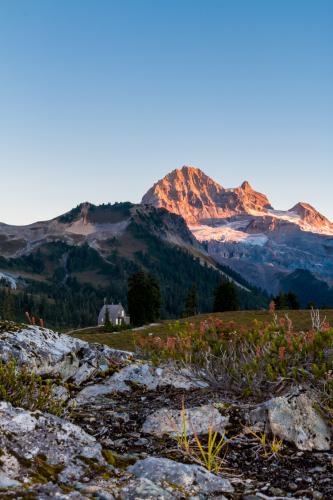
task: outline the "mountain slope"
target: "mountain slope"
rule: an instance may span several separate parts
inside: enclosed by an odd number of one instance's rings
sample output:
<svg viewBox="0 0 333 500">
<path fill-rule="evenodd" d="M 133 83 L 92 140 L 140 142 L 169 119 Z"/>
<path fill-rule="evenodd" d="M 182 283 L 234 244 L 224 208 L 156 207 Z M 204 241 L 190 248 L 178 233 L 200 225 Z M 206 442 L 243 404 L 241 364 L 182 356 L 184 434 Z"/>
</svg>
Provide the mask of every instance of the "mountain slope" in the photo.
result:
<svg viewBox="0 0 333 500">
<path fill-rule="evenodd" d="M 13 307 L 21 318 L 26 310 L 32 311 L 54 326 L 81 326 L 95 324 L 99 310 L 106 296 L 109 300 L 120 301 L 126 306 L 127 282 L 128 276 L 142 268 L 155 274 L 160 279 L 163 303 L 162 317 L 181 317 L 187 291 L 195 282 L 199 293 L 199 307 L 203 313 L 211 310 L 213 289 L 221 279 L 227 275 L 239 284 L 240 298 L 244 307 L 259 307 L 265 304 L 266 298 L 257 291 L 247 292 L 247 283 L 226 267 L 220 266 L 207 254 L 204 248 L 194 237 L 182 218 L 163 209 L 126 203 L 96 206 L 85 203 L 55 219 L 22 227 L 1 225 L 2 245 L 0 260 L 0 270 L 2 275 L 14 281 L 18 289 L 13 292 Z M 7 245 L 19 241 L 20 245 Z"/>
<path fill-rule="evenodd" d="M 204 245 L 208 253 L 215 261 L 228 266 L 237 271 L 249 281 L 273 293 L 277 293 L 285 276 L 299 268 L 312 272 L 316 279 L 333 284 L 333 224 L 310 205 L 305 203 L 298 203 L 288 211 L 274 210 L 266 196 L 255 191 L 246 180 L 239 188 L 226 189 L 207 176 L 199 169 L 192 167 L 184 167 L 173 171 L 155 184 L 142 198 L 142 203 L 165 208 L 172 212 L 183 216 L 196 239 Z"/>
</svg>

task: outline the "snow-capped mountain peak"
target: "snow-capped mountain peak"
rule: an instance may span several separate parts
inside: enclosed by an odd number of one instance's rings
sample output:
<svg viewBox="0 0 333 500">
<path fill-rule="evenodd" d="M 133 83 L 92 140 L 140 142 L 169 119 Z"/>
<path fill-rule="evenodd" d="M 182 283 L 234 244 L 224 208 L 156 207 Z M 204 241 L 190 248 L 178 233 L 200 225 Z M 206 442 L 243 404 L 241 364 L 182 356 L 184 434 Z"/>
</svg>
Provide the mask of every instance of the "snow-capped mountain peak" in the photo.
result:
<svg viewBox="0 0 333 500">
<path fill-rule="evenodd" d="M 142 198 L 142 204 L 151 204 L 157 207 L 163 207 L 170 211 L 183 216 L 187 223 L 192 224 L 217 219 L 227 218 L 239 214 L 249 214 L 253 211 L 262 212 L 269 208 L 272 208 L 266 196 L 253 190 L 249 182 L 245 181 L 240 187 L 229 189 L 223 187 L 208 176 L 201 169 L 191 166 L 184 166 L 180 169 L 174 170 L 156 183 L 153 186 Z"/>
<path fill-rule="evenodd" d="M 185 166 L 180 169 L 174 170 L 156 183 L 143 197 L 142 203 L 162 207 L 183 217 L 195 238 L 205 245 L 210 256 L 219 263 L 228 265 L 246 277 L 250 281 L 276 293 L 279 289 L 279 280 L 288 273 L 300 268 L 312 272 L 315 276 L 328 282 L 333 282 L 333 266 L 331 257 L 333 253 L 333 224 L 310 205 L 306 203 L 297 203 L 292 209 L 285 211 L 273 209 L 266 195 L 255 191 L 247 180 L 237 188 L 226 188 L 209 177 L 201 170 L 192 166 Z"/>
</svg>

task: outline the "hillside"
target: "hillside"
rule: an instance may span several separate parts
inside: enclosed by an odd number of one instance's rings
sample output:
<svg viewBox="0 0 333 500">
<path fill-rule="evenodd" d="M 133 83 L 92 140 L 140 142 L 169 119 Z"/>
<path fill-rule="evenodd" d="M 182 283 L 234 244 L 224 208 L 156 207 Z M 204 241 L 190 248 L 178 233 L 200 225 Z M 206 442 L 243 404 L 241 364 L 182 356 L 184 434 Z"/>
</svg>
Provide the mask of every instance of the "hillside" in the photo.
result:
<svg viewBox="0 0 333 500">
<path fill-rule="evenodd" d="M 25 311 L 30 311 L 46 320 L 47 324 L 58 327 L 92 325 L 96 323 L 98 312 L 105 297 L 109 300 L 120 301 L 126 306 L 128 276 L 142 268 L 156 275 L 161 284 L 162 300 L 162 317 L 181 317 L 188 289 L 195 283 L 198 290 L 200 312 L 211 311 L 213 289 L 222 278 L 229 276 L 237 282 L 242 306 L 251 308 L 265 306 L 267 298 L 254 289 L 249 292 L 247 283 L 239 276 L 227 268 L 215 263 L 195 239 L 182 218 L 163 209 L 134 205 L 130 203 L 96 206 L 86 203 L 55 219 L 20 228 L 1 225 L 4 243 L 6 237 L 7 244 L 3 244 L 2 251 L 6 256 L 0 257 L 0 271 L 12 280 L 17 288 L 9 295 L 7 286 L 0 289 L 0 297 L 2 305 L 2 316 L 22 319 Z M 21 247 L 10 254 L 8 241 L 15 242 L 19 237 Z"/>
<path fill-rule="evenodd" d="M 98 342 L 113 348 L 134 351 L 137 347 L 141 338 L 160 338 L 164 340 L 170 337 L 179 335 L 179 325 L 184 328 L 188 323 L 197 326 L 206 321 L 220 321 L 226 325 L 231 325 L 235 331 L 249 330 L 257 324 L 269 324 L 272 320 L 272 315 L 267 311 L 234 311 L 219 313 L 202 314 L 188 318 L 183 318 L 179 320 L 166 320 L 162 321 L 158 324 L 136 329 L 127 330 L 119 332 L 106 332 L 101 328 L 95 328 L 72 332 L 71 335 L 82 340 L 93 343 Z M 311 329 L 312 325 L 310 310 L 298 310 L 282 311 L 277 311 L 278 318 L 286 319 L 286 314 L 291 320 L 294 328 L 298 331 L 306 331 Z M 330 325 L 333 324 L 333 309 L 320 311 L 321 318 L 326 320 Z"/>
</svg>

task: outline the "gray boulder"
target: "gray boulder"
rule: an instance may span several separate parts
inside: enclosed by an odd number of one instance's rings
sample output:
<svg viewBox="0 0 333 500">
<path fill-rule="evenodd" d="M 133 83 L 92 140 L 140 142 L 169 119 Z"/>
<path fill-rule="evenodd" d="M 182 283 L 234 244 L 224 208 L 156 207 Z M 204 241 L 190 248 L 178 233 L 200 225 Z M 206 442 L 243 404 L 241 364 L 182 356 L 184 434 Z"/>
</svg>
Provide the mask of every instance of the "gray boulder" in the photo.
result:
<svg viewBox="0 0 333 500">
<path fill-rule="evenodd" d="M 28 366 L 38 374 L 49 374 L 60 375 L 64 381 L 70 379 L 78 386 L 97 375 L 105 373 L 110 369 L 110 361 L 122 363 L 132 358 L 132 354 L 124 351 L 118 351 L 100 344 L 91 344 L 67 335 L 54 332 L 48 329 L 30 325 L 20 325 L 6 321 L 6 328 L 0 329 L 0 360 L 5 361 L 14 358 L 20 366 Z"/>
<path fill-rule="evenodd" d="M 118 497 L 122 500 L 171 500 L 178 497 L 178 494 L 175 495 L 158 485 L 154 483 L 149 479 L 145 477 L 139 477 L 141 478 L 129 480 L 127 485 L 122 488 L 118 493 Z"/>
<path fill-rule="evenodd" d="M 207 434 L 211 425 L 213 430 L 223 434 L 225 428 L 229 421 L 228 417 L 223 417 L 215 407 L 211 405 L 203 405 L 203 406 L 186 409 L 183 414 L 181 410 L 174 410 L 167 408 L 163 408 L 155 412 L 148 416 L 143 425 L 142 430 L 144 433 L 154 435 L 160 437 L 165 435 L 176 437 L 184 433 L 184 427 L 186 427 L 186 435 L 191 436 L 195 434 Z"/>
<path fill-rule="evenodd" d="M 0 465 L 0 474 L 11 480 L 19 481 L 23 477 L 35 477 L 41 469 L 45 475 L 45 470 L 52 478 L 64 483 L 69 483 L 74 479 L 78 479 L 88 471 L 92 463 L 112 469 L 112 467 L 107 465 L 102 456 L 102 449 L 100 444 L 96 442 L 95 438 L 89 435 L 78 426 L 55 416 L 37 411 L 33 412 L 13 407 L 10 403 L 0 402 L 0 448 L 3 452 Z"/>
<path fill-rule="evenodd" d="M 194 388 L 207 387 L 205 383 L 196 379 L 195 376 L 186 370 L 180 370 L 172 366 L 168 366 L 156 368 L 150 364 L 137 362 L 127 365 L 110 377 L 102 384 L 94 384 L 86 387 L 80 391 L 76 398 L 77 404 L 83 404 L 98 397 L 102 397 L 113 393 L 130 392 L 132 384 L 143 387 L 149 390 L 155 390 L 161 387 L 171 386 L 175 388 L 189 390 Z"/>
<path fill-rule="evenodd" d="M 126 470 L 139 478 L 146 478 L 155 483 L 163 485 L 164 483 L 169 485 L 171 484 L 184 489 L 187 493 L 192 494 L 200 492 L 204 494 L 233 493 L 233 488 L 228 479 L 216 475 L 209 472 L 204 468 L 198 465 L 182 464 L 166 458 L 150 457 L 135 463 Z"/>
<path fill-rule="evenodd" d="M 330 445 L 331 433 L 329 428 L 322 417 L 315 408 L 315 401 L 307 394 L 297 389 L 285 396 L 275 398 L 260 405 L 250 413 L 250 423 L 263 431 L 269 432 L 284 440 L 293 443 L 300 450 L 306 451 L 317 450 L 322 451 L 330 449 Z"/>
<path fill-rule="evenodd" d="M 22 484 L 18 481 L 7 476 L 7 475 L 0 471 L 0 490 L 5 489 L 3 490 L 7 490 L 11 488 L 15 488 L 21 485 Z"/>
</svg>

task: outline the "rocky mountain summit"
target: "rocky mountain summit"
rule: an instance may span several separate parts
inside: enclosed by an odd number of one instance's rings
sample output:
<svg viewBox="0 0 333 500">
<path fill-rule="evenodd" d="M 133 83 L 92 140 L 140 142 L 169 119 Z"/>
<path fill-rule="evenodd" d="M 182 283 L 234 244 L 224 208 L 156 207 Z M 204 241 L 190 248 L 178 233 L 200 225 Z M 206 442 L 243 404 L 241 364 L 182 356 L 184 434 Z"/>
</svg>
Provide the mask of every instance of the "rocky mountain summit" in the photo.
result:
<svg viewBox="0 0 333 500">
<path fill-rule="evenodd" d="M 222 388 L 213 387 L 199 375 L 171 363 L 157 366 L 131 353 L 115 350 L 103 345 L 92 344 L 39 327 L 2 322 L 0 328 L 0 359 L 7 363 L 14 359 L 18 369 L 27 367 L 35 373 L 52 380 L 54 400 L 61 401 L 62 415 L 56 416 L 41 410 L 23 409 L 4 400 L 0 404 L 0 498 L 65 499 L 196 499 L 277 499 L 288 498 L 309 499 L 332 498 L 333 466 L 331 444 L 331 428 L 316 407 L 315 395 L 299 386 L 284 394 L 261 403 L 230 398 Z M 223 466 L 218 470 L 211 470 L 185 452 L 182 445 L 190 439 L 203 441 L 211 428 L 225 441 L 226 450 Z M 279 460 L 262 458 L 257 437 L 261 431 L 285 442 L 283 456 Z"/>
<path fill-rule="evenodd" d="M 330 286 L 333 282 L 333 262 L 331 258 L 333 250 L 333 224 L 308 203 L 299 202 L 288 211 L 274 210 L 266 196 L 254 190 L 246 180 L 240 187 L 230 189 L 223 187 L 197 168 L 185 166 L 180 169 L 174 170 L 159 181 L 143 196 L 142 203 L 164 208 L 183 217 L 197 240 L 204 244 L 209 254 L 215 261 L 230 267 L 239 273 L 250 282 L 276 294 L 280 290 L 284 277 L 298 269 L 303 269 L 312 273 L 314 277 L 325 282 Z"/>
<path fill-rule="evenodd" d="M 141 203 L 165 208 L 169 211 L 182 216 L 189 226 L 199 224 L 211 224 L 214 220 L 227 219 L 237 215 L 270 216 L 277 219 L 288 220 L 305 230 L 333 235 L 333 224 L 309 204 L 300 202 L 287 211 L 274 210 L 267 196 L 254 190 L 248 181 L 244 181 L 238 188 L 226 188 L 217 183 L 198 168 L 191 166 L 184 166 L 180 169 L 176 169 L 154 184 L 143 197 Z"/>
<path fill-rule="evenodd" d="M 229 189 L 224 188 L 205 174 L 199 168 L 185 166 L 180 169 L 176 169 L 155 184 L 142 198 L 142 203 L 164 208 L 183 217 L 189 225 L 217 219 L 227 218 L 239 214 L 258 212 L 265 212 L 266 209 L 272 208 L 266 196 L 253 190 L 249 183 L 246 180 L 239 188 Z"/>
</svg>

